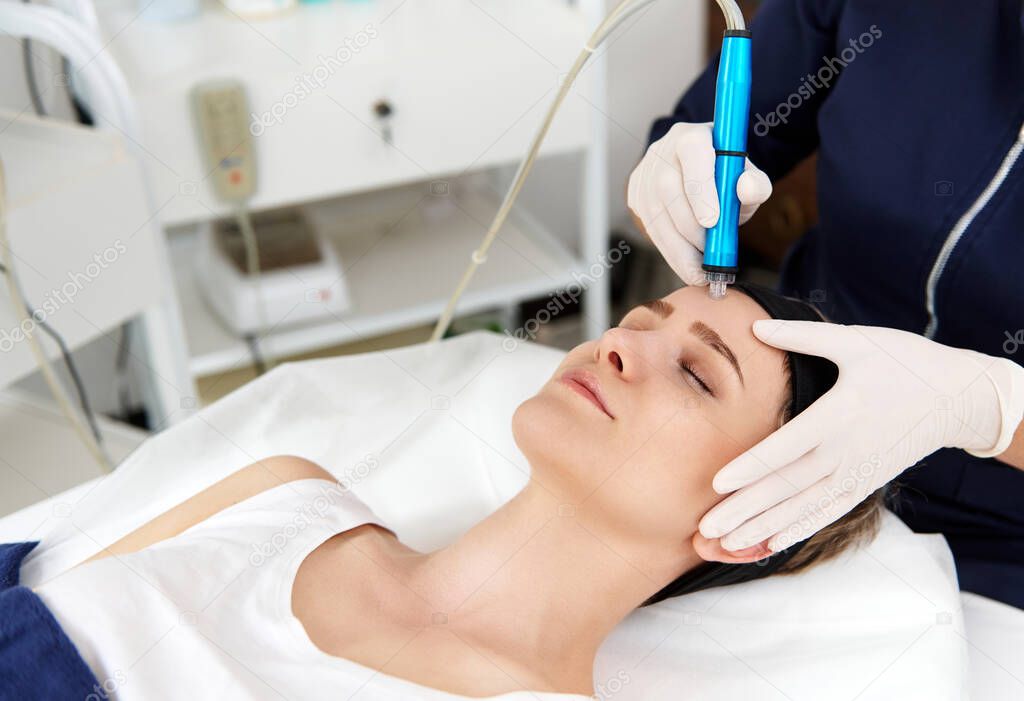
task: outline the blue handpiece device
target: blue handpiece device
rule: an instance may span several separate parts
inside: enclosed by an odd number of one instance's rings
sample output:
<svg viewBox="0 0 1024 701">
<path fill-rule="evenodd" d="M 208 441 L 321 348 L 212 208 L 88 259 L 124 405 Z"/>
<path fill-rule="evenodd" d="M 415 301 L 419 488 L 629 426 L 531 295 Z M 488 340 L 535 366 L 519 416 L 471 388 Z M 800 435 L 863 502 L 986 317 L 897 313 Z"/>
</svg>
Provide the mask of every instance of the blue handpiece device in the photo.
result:
<svg viewBox="0 0 1024 701">
<path fill-rule="evenodd" d="M 717 79 L 713 131 L 713 144 L 716 151 L 715 180 L 720 206 L 720 216 L 715 226 L 707 230 L 703 266 L 711 297 L 717 300 L 725 296 L 727 285 L 735 282 L 738 265 L 738 224 L 740 205 L 736 191 L 737 182 L 745 167 L 750 103 L 751 77 L 751 33 L 746 30 L 726 30 L 724 35 Z"/>
</svg>

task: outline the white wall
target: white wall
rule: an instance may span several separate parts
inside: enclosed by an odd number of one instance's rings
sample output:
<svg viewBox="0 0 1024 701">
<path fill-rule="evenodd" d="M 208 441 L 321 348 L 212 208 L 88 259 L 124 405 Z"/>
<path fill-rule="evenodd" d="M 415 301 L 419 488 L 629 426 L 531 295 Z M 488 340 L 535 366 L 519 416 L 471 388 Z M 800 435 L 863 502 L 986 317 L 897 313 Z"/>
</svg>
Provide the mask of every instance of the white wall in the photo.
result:
<svg viewBox="0 0 1024 701">
<path fill-rule="evenodd" d="M 612 226 L 626 226 L 628 221 L 624 198 L 626 179 L 643 153 L 650 124 L 654 118 L 670 112 L 677 99 L 705 66 L 706 0 L 659 0 L 611 39 L 608 59 L 610 118 L 610 181 L 612 201 L 611 218 Z"/>
<path fill-rule="evenodd" d="M 607 47 L 608 90 L 609 94 L 610 220 L 613 228 L 633 231 L 625 203 L 625 182 L 644 151 L 652 119 L 670 112 L 678 98 L 704 67 L 707 6 L 706 0 L 659 0 L 631 19 L 610 38 Z M 523 205 L 538 214 L 569 242 L 575 241 L 579 223 L 578 201 L 566 201 L 577 192 L 569 186 L 578 183 L 579 164 L 574 157 L 547 159 L 538 166 L 522 194 Z M 609 10 L 619 0 L 605 0 Z"/>
<path fill-rule="evenodd" d="M 21 55 L 18 42 L 7 36 L 1 36 L 0 41 L 0 64 L 4 67 L 0 74 L 0 107 L 19 110 L 29 103 L 28 94 L 24 87 L 23 75 L 21 69 Z"/>
</svg>

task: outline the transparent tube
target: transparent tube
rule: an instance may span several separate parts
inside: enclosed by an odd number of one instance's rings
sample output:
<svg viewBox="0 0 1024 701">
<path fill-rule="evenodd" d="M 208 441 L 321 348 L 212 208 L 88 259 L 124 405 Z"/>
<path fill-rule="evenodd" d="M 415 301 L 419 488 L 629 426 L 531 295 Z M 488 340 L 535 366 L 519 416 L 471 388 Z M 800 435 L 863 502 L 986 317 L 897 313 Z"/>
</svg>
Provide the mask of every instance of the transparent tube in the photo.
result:
<svg viewBox="0 0 1024 701">
<path fill-rule="evenodd" d="M 262 277 L 258 241 L 248 208 L 243 205 L 236 209 L 235 216 L 242 238 L 246 256 L 246 267 L 249 277 L 253 282 L 256 293 L 257 302 L 258 328 L 249 341 L 257 374 L 261 375 L 273 368 L 273 361 L 269 354 L 264 354 L 260 349 L 260 340 L 267 337 L 270 333 L 271 329 L 268 319 L 265 299 L 262 288 Z"/>
<path fill-rule="evenodd" d="M 746 29 L 744 17 L 741 9 L 734 0 L 716 0 L 726 20 L 727 29 L 732 30 L 742 30 Z"/>
<path fill-rule="evenodd" d="M 622 0 L 607 16 L 593 33 L 561 85 L 559 90 L 516 173 L 510 186 L 481 244 L 471 255 L 471 260 L 436 325 L 430 338 L 431 342 L 440 340 L 450 325 L 458 302 L 468 286 L 476 270 L 485 260 L 489 249 L 507 218 L 537 157 L 541 146 L 567 94 L 592 54 L 624 20 L 655 0 Z M 735 0 L 716 0 L 724 15 L 728 29 L 745 29 L 743 14 Z"/>
</svg>

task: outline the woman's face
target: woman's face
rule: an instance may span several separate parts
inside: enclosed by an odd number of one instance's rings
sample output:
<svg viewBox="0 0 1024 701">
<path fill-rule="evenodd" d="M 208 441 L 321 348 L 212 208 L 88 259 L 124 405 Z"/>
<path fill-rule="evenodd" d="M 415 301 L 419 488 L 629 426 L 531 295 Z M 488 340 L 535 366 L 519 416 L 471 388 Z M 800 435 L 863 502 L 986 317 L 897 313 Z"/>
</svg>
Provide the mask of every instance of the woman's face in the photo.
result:
<svg viewBox="0 0 1024 701">
<path fill-rule="evenodd" d="M 762 343 L 751 334 L 752 322 L 769 317 L 759 305 L 742 293 L 731 289 L 723 300 L 711 300 L 704 288 L 687 287 L 630 311 L 614 329 L 571 350 L 542 390 L 518 407 L 512 423 L 516 442 L 530 462 L 535 480 L 567 502 L 597 515 L 605 525 L 631 537 L 652 541 L 678 542 L 693 535 L 703 514 L 722 498 L 712 490 L 712 477 L 721 467 L 776 429 L 787 390 L 783 352 Z"/>
</svg>

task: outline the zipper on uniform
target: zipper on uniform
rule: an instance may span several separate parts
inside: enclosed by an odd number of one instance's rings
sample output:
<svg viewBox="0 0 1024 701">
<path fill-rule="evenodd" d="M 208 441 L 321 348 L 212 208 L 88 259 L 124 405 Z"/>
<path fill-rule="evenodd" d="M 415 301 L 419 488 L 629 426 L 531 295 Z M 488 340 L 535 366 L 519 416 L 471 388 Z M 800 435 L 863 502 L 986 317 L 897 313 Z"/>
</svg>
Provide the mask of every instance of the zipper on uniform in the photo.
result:
<svg viewBox="0 0 1024 701">
<path fill-rule="evenodd" d="M 989 202 L 1004 182 L 1024 149 L 1024 125 L 1022 125 L 1015 143 L 1007 153 L 993 178 L 968 210 L 962 215 L 948 235 L 929 273 L 926 286 L 926 309 L 928 316 L 928 323 L 924 332 L 925 338 L 934 338 L 939 323 L 935 307 L 935 298 L 937 286 L 956 246 L 977 216 Z"/>
</svg>

